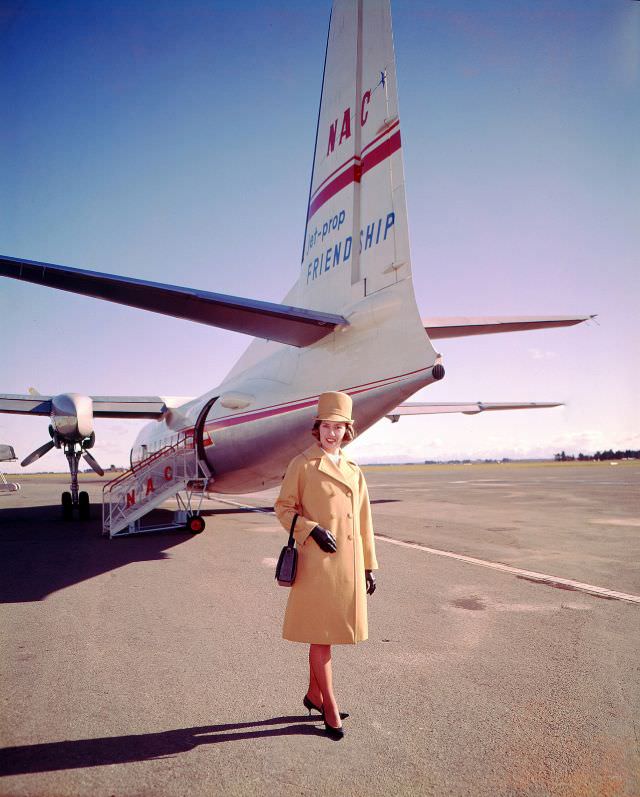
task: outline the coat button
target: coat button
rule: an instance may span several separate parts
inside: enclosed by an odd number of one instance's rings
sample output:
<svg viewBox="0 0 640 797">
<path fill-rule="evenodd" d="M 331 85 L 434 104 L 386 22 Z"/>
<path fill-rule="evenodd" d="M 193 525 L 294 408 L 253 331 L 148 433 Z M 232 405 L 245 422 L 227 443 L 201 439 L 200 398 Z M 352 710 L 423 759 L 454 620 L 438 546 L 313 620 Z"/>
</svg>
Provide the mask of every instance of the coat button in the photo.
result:
<svg viewBox="0 0 640 797">
<path fill-rule="evenodd" d="M 350 518 L 352 518 L 352 513 L 347 513 L 347 517 Z"/>
<path fill-rule="evenodd" d="M 352 535 L 347 535 L 347 539 L 350 540 L 352 540 Z"/>
</svg>

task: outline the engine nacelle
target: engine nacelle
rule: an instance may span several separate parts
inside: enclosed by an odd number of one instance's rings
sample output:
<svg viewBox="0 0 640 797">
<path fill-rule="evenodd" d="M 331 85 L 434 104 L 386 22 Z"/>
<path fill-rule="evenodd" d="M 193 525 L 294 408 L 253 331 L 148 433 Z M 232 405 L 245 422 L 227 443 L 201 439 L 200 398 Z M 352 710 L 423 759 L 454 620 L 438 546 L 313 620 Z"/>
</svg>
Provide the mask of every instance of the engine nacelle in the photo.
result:
<svg viewBox="0 0 640 797">
<path fill-rule="evenodd" d="M 80 442 L 93 434 L 93 402 L 89 396 L 76 393 L 64 393 L 53 397 L 51 401 L 51 423 L 58 438 L 70 442 Z"/>
</svg>

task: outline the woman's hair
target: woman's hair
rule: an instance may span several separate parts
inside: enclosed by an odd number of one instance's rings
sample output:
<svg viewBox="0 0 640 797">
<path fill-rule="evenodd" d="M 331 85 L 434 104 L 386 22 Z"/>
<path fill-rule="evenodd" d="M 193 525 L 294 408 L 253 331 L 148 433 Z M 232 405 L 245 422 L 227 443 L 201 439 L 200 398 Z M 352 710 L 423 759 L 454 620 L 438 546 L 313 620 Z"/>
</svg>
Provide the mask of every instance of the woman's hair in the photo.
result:
<svg viewBox="0 0 640 797">
<path fill-rule="evenodd" d="M 349 423 L 345 423 L 345 434 L 343 440 L 344 443 L 347 443 L 355 439 L 356 435 L 355 427 L 353 422 Z M 319 430 L 322 420 L 315 420 L 311 433 L 319 442 L 320 436 Z"/>
</svg>

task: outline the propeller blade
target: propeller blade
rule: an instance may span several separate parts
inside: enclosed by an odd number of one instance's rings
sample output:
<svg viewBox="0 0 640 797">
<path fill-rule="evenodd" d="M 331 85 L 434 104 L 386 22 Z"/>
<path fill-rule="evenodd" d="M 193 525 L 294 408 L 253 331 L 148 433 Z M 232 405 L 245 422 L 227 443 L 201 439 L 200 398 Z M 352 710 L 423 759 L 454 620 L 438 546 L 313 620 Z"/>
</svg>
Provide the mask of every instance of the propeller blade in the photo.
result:
<svg viewBox="0 0 640 797">
<path fill-rule="evenodd" d="M 98 475 L 104 476 L 104 471 L 96 460 L 92 455 L 85 451 L 83 454 L 83 457 L 85 460 Z"/>
<path fill-rule="evenodd" d="M 34 451 L 21 462 L 21 466 L 25 467 L 31 464 L 41 457 L 54 447 L 55 444 L 53 440 L 51 440 L 40 447 Z"/>
</svg>

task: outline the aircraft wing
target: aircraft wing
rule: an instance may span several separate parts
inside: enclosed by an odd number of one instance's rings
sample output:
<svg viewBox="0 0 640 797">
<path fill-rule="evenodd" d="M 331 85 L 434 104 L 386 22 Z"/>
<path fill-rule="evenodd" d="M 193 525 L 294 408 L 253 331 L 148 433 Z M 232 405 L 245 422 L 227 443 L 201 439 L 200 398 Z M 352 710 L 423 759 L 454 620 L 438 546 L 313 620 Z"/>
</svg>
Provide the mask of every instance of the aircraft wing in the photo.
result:
<svg viewBox="0 0 640 797">
<path fill-rule="evenodd" d="M 93 416 L 100 418 L 124 418 L 155 419 L 161 417 L 170 407 L 190 400 L 186 398 L 172 401 L 164 397 L 156 396 L 92 396 L 93 406 Z"/>
<path fill-rule="evenodd" d="M 112 418 L 124 418 L 153 419 L 161 417 L 168 409 L 187 402 L 190 398 L 184 397 L 137 396 L 91 396 L 93 404 L 93 417 Z M 53 396 L 40 395 L 0 394 L 0 413 L 50 416 Z"/>
<path fill-rule="evenodd" d="M 407 402 L 399 405 L 385 416 L 394 423 L 398 421 L 401 416 L 408 415 L 454 413 L 460 413 L 472 415 L 485 411 L 504 410 L 549 408 L 562 406 L 562 402 L 501 402 L 431 403 Z"/>
<path fill-rule="evenodd" d="M 582 316 L 514 317 L 466 317 L 426 318 L 422 319 L 425 330 L 431 340 L 449 338 L 549 328 L 571 326 L 592 319 L 596 315 L 586 315 Z"/>
<path fill-rule="evenodd" d="M 348 321 L 342 316 L 279 304 L 265 302 L 116 275 L 4 256 L 0 256 L 0 275 L 41 285 L 189 320 L 299 347 L 310 345 L 327 336 L 339 325 L 348 325 Z"/>
<path fill-rule="evenodd" d="M 51 413 L 51 396 L 35 395 L 0 394 L 0 412 L 15 414 L 32 415 L 49 416 Z"/>
</svg>

